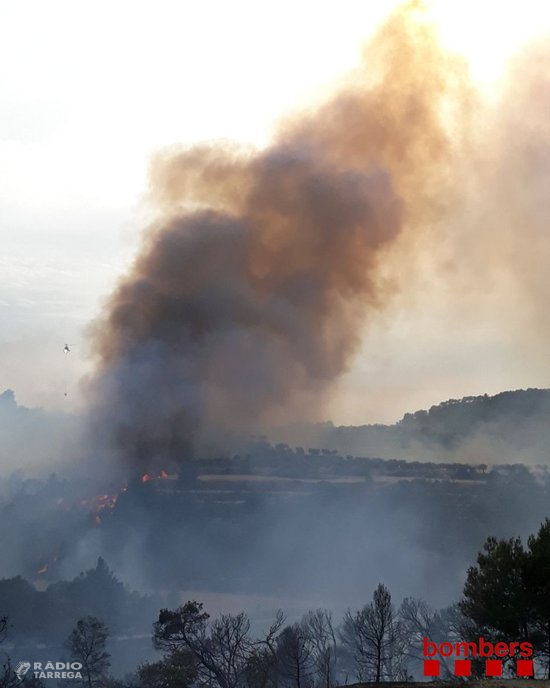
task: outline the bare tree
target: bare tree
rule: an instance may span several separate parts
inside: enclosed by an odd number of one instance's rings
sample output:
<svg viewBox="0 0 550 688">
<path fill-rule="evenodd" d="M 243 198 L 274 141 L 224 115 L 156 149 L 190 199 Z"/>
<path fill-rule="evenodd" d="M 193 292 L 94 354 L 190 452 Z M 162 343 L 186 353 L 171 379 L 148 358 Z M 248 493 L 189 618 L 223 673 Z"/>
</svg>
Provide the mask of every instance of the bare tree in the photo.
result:
<svg viewBox="0 0 550 688">
<path fill-rule="evenodd" d="M 403 665 L 402 636 L 399 622 L 395 617 L 390 591 L 380 583 L 374 592 L 372 601 L 354 614 L 349 611 L 345 614 L 341 632 L 341 640 L 353 657 L 357 678 L 360 682 L 370 680 L 377 682 L 402 678 L 405 672 Z"/>
<path fill-rule="evenodd" d="M 327 610 L 320 609 L 306 613 L 302 621 L 302 625 L 310 640 L 312 648 L 312 659 L 316 677 L 316 683 L 322 688 L 332 688 L 335 684 L 337 653 L 336 635 L 332 621 L 332 613 Z"/>
<path fill-rule="evenodd" d="M 0 688 L 14 688 L 17 686 L 20 688 L 43 688 L 43 684 L 39 679 L 35 678 L 33 673 L 30 669 L 30 662 L 20 662 L 13 667 L 10 658 L 5 652 L 0 652 Z M 7 636 L 8 630 L 8 617 L 4 616 L 0 618 L 0 644 L 4 642 Z M 15 673 L 18 669 L 22 669 L 22 679 Z"/>
<path fill-rule="evenodd" d="M 313 658 L 313 647 L 310 636 L 303 624 L 297 623 L 284 628 L 277 639 L 277 661 L 276 666 L 279 685 L 287 686 L 291 688 L 307 688 L 313 684 L 314 669 Z"/>
<path fill-rule="evenodd" d="M 285 622 L 285 617 L 283 612 L 280 608 L 276 613 L 275 619 L 269 628 L 265 638 L 261 641 L 259 643 L 266 646 L 273 655 L 276 655 L 277 640 Z"/>
<path fill-rule="evenodd" d="M 275 619 L 269 628 L 265 638 L 255 642 L 249 657 L 247 671 L 247 685 L 256 688 L 278 688 L 279 678 L 277 668 L 277 652 L 278 640 L 285 621 L 285 617 L 282 610 L 278 610 Z"/>
<path fill-rule="evenodd" d="M 217 678 L 220 673 L 224 677 L 225 687 L 220 683 L 223 688 L 235 688 L 243 682 L 244 675 L 251 649 L 252 643 L 249 636 L 250 622 L 246 614 L 240 613 L 236 615 L 222 615 L 212 623 L 210 636 L 209 647 L 203 649 L 203 663 L 210 663 L 213 672 Z"/>
<path fill-rule="evenodd" d="M 18 676 L 14 673 L 9 656 L 2 652 L 1 660 L 2 664 L 0 672 L 0 688 L 12 688 L 19 683 Z M 0 617 L 0 643 L 6 639 L 8 626 L 8 617 Z"/>
<path fill-rule="evenodd" d="M 416 598 L 404 598 L 398 613 L 404 640 L 404 651 L 407 657 L 414 662 L 420 663 L 424 660 L 423 643 L 424 638 L 429 638 L 438 647 L 443 642 L 457 642 L 468 636 L 465 625 L 466 621 L 457 604 L 440 610 L 433 609 L 430 605 L 423 600 Z M 444 673 L 448 678 L 454 675 L 453 669 L 449 662 L 449 659 L 437 652 L 437 658 L 441 663 Z"/>
<path fill-rule="evenodd" d="M 209 624 L 209 615 L 202 611 L 203 604 L 195 602 L 189 602 L 175 611 L 161 610 L 158 621 L 154 628 L 154 643 L 157 648 L 173 652 L 177 650 L 186 649 L 191 652 L 196 662 L 198 680 L 207 686 L 216 683 L 220 688 L 237 688 L 245 683 L 247 668 L 252 649 L 252 642 L 249 635 L 250 625 L 248 617 L 243 613 L 236 615 L 222 615 Z"/>
<path fill-rule="evenodd" d="M 108 674 L 110 666 L 110 656 L 106 649 L 106 642 L 108 635 L 108 630 L 105 624 L 94 616 L 88 616 L 79 620 L 67 640 L 65 644 L 70 653 L 72 658 L 82 664 L 82 684 L 88 688 L 94 688 L 105 685 L 108 681 Z"/>
<path fill-rule="evenodd" d="M 399 617 L 402 625 L 403 635 L 406 639 L 406 646 L 404 650 L 409 659 L 418 663 L 424 661 L 423 646 L 423 639 L 426 637 L 438 644 L 447 640 L 447 627 L 438 611 L 434 609 L 423 600 L 416 598 L 405 598 L 399 610 Z M 450 670 L 446 658 L 440 656 L 445 672 L 450 676 Z"/>
</svg>

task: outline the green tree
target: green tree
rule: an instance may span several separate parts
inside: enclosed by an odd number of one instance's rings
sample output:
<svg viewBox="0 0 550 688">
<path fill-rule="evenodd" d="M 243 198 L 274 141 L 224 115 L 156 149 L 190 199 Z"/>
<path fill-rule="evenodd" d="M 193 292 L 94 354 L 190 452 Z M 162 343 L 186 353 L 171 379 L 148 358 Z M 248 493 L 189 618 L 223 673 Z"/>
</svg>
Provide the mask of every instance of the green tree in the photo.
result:
<svg viewBox="0 0 550 688">
<path fill-rule="evenodd" d="M 550 679 L 550 520 L 547 519 L 541 526 L 537 534 L 529 537 L 527 550 L 519 538 L 500 540 L 490 536 L 476 559 L 478 564 L 469 568 L 463 598 L 459 604 L 460 609 L 469 622 L 469 635 L 473 637 L 481 635 L 495 642 L 518 640 L 526 640 L 532 643 L 538 660 L 545 665 L 546 674 Z"/>
<path fill-rule="evenodd" d="M 520 637 L 530 639 L 530 624 L 528 600 L 528 594 L 525 587 L 525 572 L 527 556 L 520 538 L 514 538 L 507 540 L 499 540 L 489 536 L 477 558 L 477 564 L 468 569 L 463 598 L 459 605 L 463 614 L 473 622 L 475 631 L 488 636 L 496 641 L 508 641 Z"/>
<path fill-rule="evenodd" d="M 544 661 L 546 665 L 546 675 L 550 680 L 550 520 L 546 519 L 540 528 L 537 534 L 529 537 L 528 542 L 527 560 L 525 570 L 525 585 L 529 593 L 530 616 L 534 627 L 533 633 L 539 655 Z"/>
<path fill-rule="evenodd" d="M 187 688 L 192 685 L 197 675 L 195 663 L 193 656 L 188 650 L 177 649 L 165 655 L 162 660 L 152 663 L 145 663 L 138 668 L 138 685 L 144 688 Z"/>
</svg>

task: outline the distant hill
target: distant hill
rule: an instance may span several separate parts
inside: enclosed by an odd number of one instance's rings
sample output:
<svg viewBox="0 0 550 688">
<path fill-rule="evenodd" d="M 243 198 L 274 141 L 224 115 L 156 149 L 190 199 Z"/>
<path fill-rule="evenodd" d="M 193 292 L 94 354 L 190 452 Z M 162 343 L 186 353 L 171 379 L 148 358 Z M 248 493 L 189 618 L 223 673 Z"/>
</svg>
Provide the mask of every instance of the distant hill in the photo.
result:
<svg viewBox="0 0 550 688">
<path fill-rule="evenodd" d="M 429 409 L 408 413 L 394 425 L 336 426 L 331 423 L 309 424 L 297 424 L 269 432 L 269 440 L 287 443 L 292 446 L 319 447 L 336 450 L 342 454 L 388 458 L 495 463 L 550 464 L 550 389 L 529 389 L 503 392 L 494 396 L 483 395 L 449 400 L 433 406 Z"/>
<path fill-rule="evenodd" d="M 448 400 L 430 408 L 406 414 L 394 425 L 336 426 L 332 423 L 304 423 L 273 429 L 266 433 L 269 441 L 297 447 L 333 450 L 342 455 L 423 461 L 500 464 L 505 463 L 550 464 L 550 389 L 528 389 L 503 392 L 493 396 L 486 395 Z M 82 435 L 82 418 L 76 415 L 50 412 L 18 405 L 12 389 L 0 393 L 0 468 L 4 474 L 20 468 L 49 471 L 54 469 L 56 463 L 66 461 L 81 453 Z"/>
<path fill-rule="evenodd" d="M 8 389 L 0 394 L 0 470 L 4 475 L 18 469 L 49 472 L 61 461 L 76 453 L 79 439 L 79 420 L 77 416 L 68 414 L 51 412 L 38 408 L 29 408 L 18 404 L 13 390 Z"/>
</svg>

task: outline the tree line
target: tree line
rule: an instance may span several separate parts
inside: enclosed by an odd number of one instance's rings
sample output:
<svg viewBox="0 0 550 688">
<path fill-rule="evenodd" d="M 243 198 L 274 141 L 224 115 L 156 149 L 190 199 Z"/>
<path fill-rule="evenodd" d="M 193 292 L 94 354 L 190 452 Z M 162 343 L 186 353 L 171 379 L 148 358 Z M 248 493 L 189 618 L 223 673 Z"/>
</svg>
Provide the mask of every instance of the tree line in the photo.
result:
<svg viewBox="0 0 550 688">
<path fill-rule="evenodd" d="M 381 583 L 374 590 L 371 600 L 358 610 L 348 610 L 337 624 L 329 610 L 321 609 L 307 612 L 300 620 L 288 623 L 281 610 L 263 634 L 253 633 L 251 620 L 246 613 L 224 614 L 212 619 L 199 601 L 190 601 L 174 609 L 162 609 L 153 627 L 152 641 L 155 648 L 162 653 L 158 661 L 141 664 L 133 675 L 121 681 L 110 676 L 110 657 L 107 651 L 108 628 L 104 621 L 92 616 L 81 618 L 66 640 L 66 647 L 71 659 L 82 663 L 82 686 L 92 688 L 329 688 L 355 682 L 407 681 L 420 673 L 425 636 L 438 645 L 443 642 L 476 642 L 481 637 L 493 642 L 529 641 L 533 646 L 538 676 L 550 677 L 550 522 L 548 518 L 524 546 L 520 538 L 502 539 L 488 538 L 474 565 L 469 568 L 461 601 L 439 611 L 421 599 L 407 598 L 397 607 L 387 587 Z M 11 688 L 14 683 L 9 660 L 0 676 L 0 688 Z M 443 677 L 452 678 L 452 659 L 440 656 Z M 505 663 L 505 673 L 514 674 L 510 657 Z M 474 662 L 474 672 L 481 676 L 484 668 Z M 6 633 L 7 622 L 4 618 L 0 633 Z"/>
<path fill-rule="evenodd" d="M 20 576 L 0 580 L 0 614 L 9 617 L 10 637 L 15 642 L 32 640 L 38 643 L 61 641 L 66 636 L 68 627 L 79 618 L 94 616 L 107 623 L 112 632 L 129 634 L 148 627 L 151 619 L 158 609 L 159 603 L 149 596 L 144 596 L 129 590 L 111 571 L 103 558 L 99 557 L 95 567 L 84 572 L 72 580 L 52 583 L 44 591 L 39 591 L 28 581 Z"/>
</svg>

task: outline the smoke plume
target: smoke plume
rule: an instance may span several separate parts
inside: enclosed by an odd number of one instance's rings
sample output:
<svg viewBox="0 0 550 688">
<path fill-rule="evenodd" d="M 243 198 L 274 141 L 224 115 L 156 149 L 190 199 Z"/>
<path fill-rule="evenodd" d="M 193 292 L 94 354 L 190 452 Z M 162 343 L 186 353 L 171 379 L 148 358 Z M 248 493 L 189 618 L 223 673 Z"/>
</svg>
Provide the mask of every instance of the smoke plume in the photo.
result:
<svg viewBox="0 0 550 688">
<path fill-rule="evenodd" d="M 413 3 L 392 16 L 365 51 L 363 65 L 326 104 L 286 120 L 269 148 L 251 152 L 227 145 L 205 145 L 158 154 L 152 169 L 152 193 L 159 217 L 146 233 L 141 250 L 129 274 L 122 279 L 93 328 L 97 369 L 88 386 L 101 434 L 135 465 L 164 464 L 201 451 L 224 432 L 252 431 L 265 423 L 317 415 L 334 380 L 348 368 L 369 313 L 382 308 L 399 285 L 396 276 L 383 268 L 400 236 L 412 241 L 439 217 L 452 190 L 448 180 L 454 154 L 452 114 L 464 86 L 461 66 L 443 53 Z"/>
</svg>

